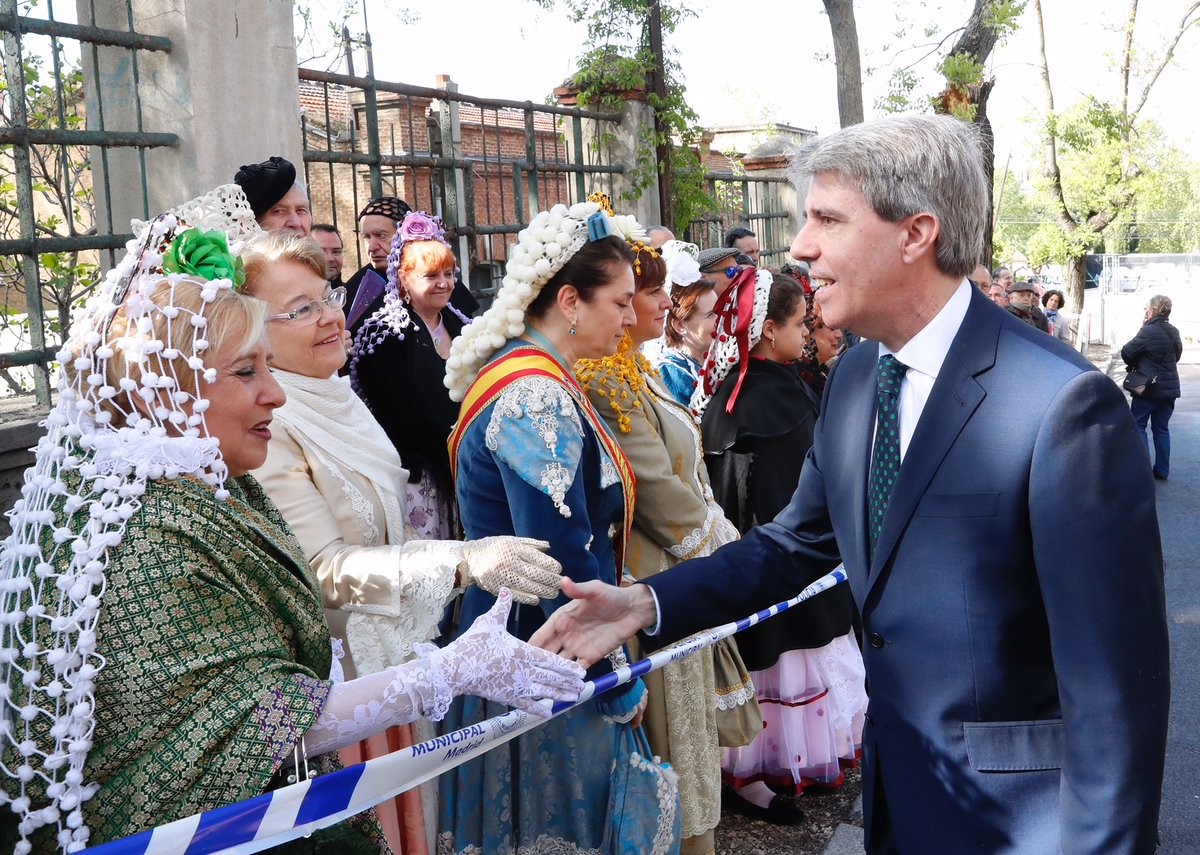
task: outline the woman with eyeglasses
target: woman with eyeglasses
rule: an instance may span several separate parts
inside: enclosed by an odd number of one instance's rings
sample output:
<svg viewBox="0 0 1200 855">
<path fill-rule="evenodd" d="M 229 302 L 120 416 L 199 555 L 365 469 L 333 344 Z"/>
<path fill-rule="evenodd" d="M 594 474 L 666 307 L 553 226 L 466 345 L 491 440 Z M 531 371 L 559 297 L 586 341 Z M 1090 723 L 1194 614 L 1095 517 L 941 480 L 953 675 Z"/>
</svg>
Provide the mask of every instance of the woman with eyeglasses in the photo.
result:
<svg viewBox="0 0 1200 855">
<path fill-rule="evenodd" d="M 415 210 L 405 214 L 393 237 L 384 302 L 355 333 L 349 370 L 351 384 L 381 424 L 410 472 L 407 492 L 409 524 L 424 538 L 458 537 L 459 525 L 446 441 L 458 415 L 458 405 L 451 400 L 443 381 L 451 343 L 471 320 L 450 302 L 455 288 L 456 259 L 445 237 L 440 219 Z"/>
<path fill-rule="evenodd" d="M 547 544 L 519 538 L 489 538 L 473 542 L 407 539 L 406 489 L 411 475 L 383 429 L 338 371 L 347 358 L 343 288 L 330 289 L 324 276 L 324 255 L 315 241 L 284 233 L 267 233 L 251 239 L 241 253 L 246 275 L 244 292 L 268 303 L 267 328 L 275 377 L 287 395 L 287 402 L 275 412 L 265 465 L 254 473 L 296 536 L 318 580 L 332 635 L 344 644 L 342 666 L 347 678 L 378 672 L 408 659 L 415 645 L 435 636 L 447 601 L 462 587 L 473 583 L 495 594 L 502 583 L 513 589 L 516 601 L 530 603 L 557 595 L 559 564 L 543 552 Z M 413 790 L 377 810 L 394 852 L 431 850 L 427 831 L 433 829 L 433 787 L 429 787 L 423 812 L 421 791 Z M 343 761 L 353 763 L 402 748 L 425 736 L 419 727 L 415 736 L 409 727 L 396 727 L 341 752 Z"/>
</svg>

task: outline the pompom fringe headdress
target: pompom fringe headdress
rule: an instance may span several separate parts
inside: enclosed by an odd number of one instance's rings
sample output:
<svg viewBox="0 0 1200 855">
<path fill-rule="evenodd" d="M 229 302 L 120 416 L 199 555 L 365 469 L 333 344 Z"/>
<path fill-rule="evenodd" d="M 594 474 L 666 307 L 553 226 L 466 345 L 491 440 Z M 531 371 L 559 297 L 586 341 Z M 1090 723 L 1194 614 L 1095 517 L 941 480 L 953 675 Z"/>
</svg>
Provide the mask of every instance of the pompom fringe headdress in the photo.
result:
<svg viewBox="0 0 1200 855">
<path fill-rule="evenodd" d="M 208 435 L 203 385 L 216 380 L 216 370 L 204 362 L 209 353 L 206 308 L 223 292 L 245 281 L 236 253 L 245 239 L 260 231 L 246 197 L 236 185 L 225 185 L 147 223 L 136 222 L 127 254 L 73 318 L 71 337 L 57 356 L 65 369 L 58 384 L 58 401 L 46 419 L 47 432 L 37 446 L 35 464 L 26 472 L 21 497 L 9 513 L 13 533 L 0 546 L 0 807 L 16 814 L 20 838 L 15 853 L 31 851 L 30 835 L 46 825 L 55 828 L 60 852 L 83 850 L 90 836 L 81 807 L 99 788 L 88 780 L 87 760 L 95 726 L 94 689 L 106 661 L 96 649 L 96 624 L 105 588 L 109 552 L 119 544 L 150 480 L 193 474 L 212 487 L 217 498 L 224 499 L 227 470 L 216 439 Z M 175 289 L 185 281 L 200 289 L 200 311 L 175 306 Z M 106 369 L 114 358 L 124 358 L 125 369 L 116 386 L 110 385 Z M 166 340 L 155 338 L 154 315 L 166 318 Z M 165 281 L 171 298 L 164 304 L 159 289 Z M 119 312 L 125 319 L 115 334 L 112 325 Z M 179 380 L 186 377 L 195 396 Z M 56 601 L 53 612 L 43 604 Z"/>
<path fill-rule="evenodd" d="M 626 216 L 612 217 L 598 201 L 589 200 L 568 207 L 560 204 L 536 215 L 510 248 L 506 272 L 492 305 L 454 340 L 446 366 L 445 382 L 452 400 L 461 401 L 482 368 L 496 351 L 508 340 L 524 334 L 526 311 L 542 288 L 586 242 L 612 235 L 627 240 L 642 228 L 634 217 Z"/>
<path fill-rule="evenodd" d="M 402 293 L 399 284 L 401 258 L 405 246 L 413 241 L 435 240 L 449 247 L 441 218 L 429 215 L 422 211 L 410 211 L 404 215 L 395 232 L 388 258 L 387 280 L 383 306 L 370 316 L 362 325 L 355 337 L 348 371 L 353 389 L 362 397 L 357 371 L 358 363 L 363 356 L 371 353 L 391 335 L 403 341 L 407 330 L 417 328 Z M 448 308 L 465 324 L 470 324 L 472 320 L 449 303 Z"/>
<path fill-rule="evenodd" d="M 715 307 L 717 318 L 715 335 L 705 359 L 702 371 L 691 401 L 691 407 L 697 416 L 701 416 L 715 392 L 733 368 L 737 365 L 736 385 L 726 405 L 727 413 L 732 411 L 749 366 L 749 352 L 761 339 L 771 291 L 772 275 L 769 271 L 749 268 L 740 271 L 727 291 L 719 298 Z"/>
</svg>

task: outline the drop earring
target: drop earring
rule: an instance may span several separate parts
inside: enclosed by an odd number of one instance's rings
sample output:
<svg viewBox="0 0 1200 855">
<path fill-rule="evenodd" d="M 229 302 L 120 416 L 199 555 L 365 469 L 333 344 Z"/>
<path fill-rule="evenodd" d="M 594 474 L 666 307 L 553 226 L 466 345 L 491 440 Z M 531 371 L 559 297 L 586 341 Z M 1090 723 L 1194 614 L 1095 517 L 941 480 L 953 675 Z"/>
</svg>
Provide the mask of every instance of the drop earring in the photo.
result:
<svg viewBox="0 0 1200 855">
<path fill-rule="evenodd" d="M 775 340 L 774 338 L 769 339 L 769 340 L 772 352 L 774 352 L 776 347 Z"/>
<path fill-rule="evenodd" d="M 576 335 L 576 330 L 577 318 L 572 320 L 568 333 L 571 337 L 572 336 Z"/>
</svg>

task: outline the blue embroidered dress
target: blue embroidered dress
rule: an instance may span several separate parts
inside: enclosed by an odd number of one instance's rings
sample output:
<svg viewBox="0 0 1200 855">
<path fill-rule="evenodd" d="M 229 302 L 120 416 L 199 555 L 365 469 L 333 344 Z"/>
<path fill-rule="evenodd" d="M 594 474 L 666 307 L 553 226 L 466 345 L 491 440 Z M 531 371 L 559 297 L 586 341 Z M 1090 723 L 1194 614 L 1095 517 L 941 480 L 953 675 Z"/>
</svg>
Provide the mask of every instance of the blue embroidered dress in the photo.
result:
<svg viewBox="0 0 1200 855">
<path fill-rule="evenodd" d="M 677 789 L 629 798 L 631 760 L 645 737 L 628 724 L 646 689 L 640 681 L 587 703 L 441 776 L 438 853 L 497 854 L 651 853 L 676 851 L 679 822 Z M 619 581 L 611 532 L 621 532 L 625 501 L 620 474 L 586 414 L 567 384 L 546 375 L 513 378 L 464 428 L 457 449 L 457 494 L 467 539 L 496 535 L 520 535 L 545 540 L 566 574 L 578 581 L 598 579 L 611 584 Z M 442 724 L 448 732 L 508 711 L 503 706 L 477 698 L 459 698 Z M 526 640 L 566 598 L 533 606 L 514 605 L 508 629 Z M 495 601 L 493 595 L 472 587 L 464 594 L 460 626 L 466 627 Z M 511 340 L 495 355 L 494 362 L 527 342 Z M 604 659 L 588 673 L 589 680 L 612 669 Z M 568 379 L 571 371 L 551 352 Z M 470 416 L 466 401 L 463 419 Z"/>
<path fill-rule="evenodd" d="M 683 351 L 673 348 L 665 348 L 659 354 L 654 366 L 659 372 L 664 386 L 674 399 L 685 407 L 690 406 L 692 394 L 697 384 L 702 367 L 700 363 Z"/>
</svg>

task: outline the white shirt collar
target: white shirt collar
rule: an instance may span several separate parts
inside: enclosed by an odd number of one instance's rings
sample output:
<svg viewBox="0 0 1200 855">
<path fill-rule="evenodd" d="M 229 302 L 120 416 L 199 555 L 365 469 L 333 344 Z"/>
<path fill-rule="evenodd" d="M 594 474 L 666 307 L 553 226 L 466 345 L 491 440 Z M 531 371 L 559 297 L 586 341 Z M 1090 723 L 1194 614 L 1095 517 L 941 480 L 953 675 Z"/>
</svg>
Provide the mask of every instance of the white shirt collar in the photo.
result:
<svg viewBox="0 0 1200 855">
<path fill-rule="evenodd" d="M 893 354 L 905 366 L 935 380 L 951 345 L 965 317 L 970 303 L 972 284 L 965 278 L 934 318 L 900 349 Z M 881 343 L 879 343 L 879 356 L 893 352 Z"/>
</svg>

